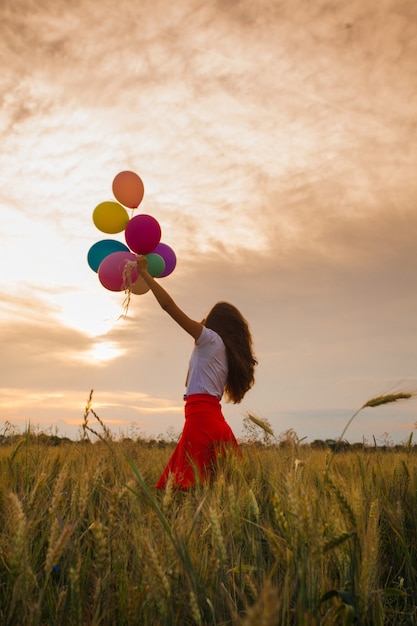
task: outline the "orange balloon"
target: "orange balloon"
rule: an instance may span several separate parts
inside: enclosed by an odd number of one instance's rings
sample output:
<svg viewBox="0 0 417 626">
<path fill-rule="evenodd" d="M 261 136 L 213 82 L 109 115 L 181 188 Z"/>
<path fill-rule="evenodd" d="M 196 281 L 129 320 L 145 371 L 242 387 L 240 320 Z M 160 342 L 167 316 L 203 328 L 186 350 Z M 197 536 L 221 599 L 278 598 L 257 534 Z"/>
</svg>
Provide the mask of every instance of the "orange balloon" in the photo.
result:
<svg viewBox="0 0 417 626">
<path fill-rule="evenodd" d="M 113 193 L 116 199 L 123 205 L 129 208 L 137 208 L 142 200 L 144 195 L 144 186 L 140 177 L 135 173 L 131 171 L 123 171 L 116 175 L 113 181 L 112 186 Z"/>
<path fill-rule="evenodd" d="M 130 288 L 131 292 L 137 295 L 141 295 L 147 293 L 150 289 L 150 288 L 147 284 L 142 277 L 139 274 L 135 282 L 135 283 L 132 284 Z"/>
</svg>

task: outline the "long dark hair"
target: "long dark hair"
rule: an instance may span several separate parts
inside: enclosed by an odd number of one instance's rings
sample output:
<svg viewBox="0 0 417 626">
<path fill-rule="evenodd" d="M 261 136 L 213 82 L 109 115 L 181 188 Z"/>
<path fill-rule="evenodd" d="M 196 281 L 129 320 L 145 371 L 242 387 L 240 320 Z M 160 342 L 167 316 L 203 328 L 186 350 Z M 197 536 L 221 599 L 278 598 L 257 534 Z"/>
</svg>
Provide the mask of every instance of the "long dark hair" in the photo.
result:
<svg viewBox="0 0 417 626">
<path fill-rule="evenodd" d="M 252 339 L 248 323 L 237 308 L 232 304 L 225 302 L 218 302 L 207 315 L 204 325 L 213 330 L 221 337 L 225 345 L 228 362 L 228 375 L 225 387 L 225 394 L 232 403 L 240 403 L 247 391 L 254 385 L 254 371 L 257 361 L 253 353 Z"/>
</svg>

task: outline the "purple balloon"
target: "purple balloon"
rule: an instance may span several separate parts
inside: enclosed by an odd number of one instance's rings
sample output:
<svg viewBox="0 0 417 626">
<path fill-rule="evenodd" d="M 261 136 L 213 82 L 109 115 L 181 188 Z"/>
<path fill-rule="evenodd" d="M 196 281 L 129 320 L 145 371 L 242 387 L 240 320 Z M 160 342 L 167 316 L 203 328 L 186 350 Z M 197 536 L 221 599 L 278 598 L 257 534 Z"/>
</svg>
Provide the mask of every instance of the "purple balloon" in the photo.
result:
<svg viewBox="0 0 417 626">
<path fill-rule="evenodd" d="M 129 248 L 138 254 L 145 255 L 153 251 L 160 241 L 161 235 L 161 229 L 157 220 L 150 215 L 140 214 L 130 219 L 125 228 L 125 238 Z"/>
<path fill-rule="evenodd" d="M 176 256 L 174 251 L 171 247 L 164 243 L 160 242 L 152 252 L 157 254 L 161 256 L 165 262 L 165 268 L 163 272 L 159 276 L 159 278 L 164 277 L 172 273 L 176 266 L 177 261 Z"/>
<path fill-rule="evenodd" d="M 105 288 L 111 291 L 122 291 L 129 288 L 129 284 L 126 284 L 126 278 L 124 274 L 125 266 L 127 262 L 136 260 L 136 255 L 130 252 L 122 251 L 115 252 L 105 257 L 98 268 L 98 276 L 101 283 Z M 130 277 L 130 281 L 132 284 L 137 280 L 138 274 L 137 268 L 133 267 Z"/>
</svg>

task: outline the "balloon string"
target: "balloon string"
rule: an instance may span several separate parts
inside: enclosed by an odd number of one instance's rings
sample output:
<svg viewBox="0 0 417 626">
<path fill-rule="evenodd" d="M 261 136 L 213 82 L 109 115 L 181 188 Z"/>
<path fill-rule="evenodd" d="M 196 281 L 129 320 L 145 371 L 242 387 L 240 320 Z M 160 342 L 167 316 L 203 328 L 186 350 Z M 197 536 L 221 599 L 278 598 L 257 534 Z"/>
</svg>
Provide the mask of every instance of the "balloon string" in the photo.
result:
<svg viewBox="0 0 417 626">
<path fill-rule="evenodd" d="M 123 311 L 120 317 L 125 317 L 127 316 L 131 298 L 131 292 L 130 290 L 126 290 L 125 293 L 125 297 L 123 301 L 122 307 Z"/>
<path fill-rule="evenodd" d="M 123 273 L 123 279 L 122 288 L 125 292 L 125 298 L 122 305 L 123 309 L 123 315 L 127 316 L 131 298 L 132 288 L 133 282 L 132 277 L 132 273 L 134 269 L 136 269 L 136 261 L 127 261 L 124 266 Z"/>
</svg>

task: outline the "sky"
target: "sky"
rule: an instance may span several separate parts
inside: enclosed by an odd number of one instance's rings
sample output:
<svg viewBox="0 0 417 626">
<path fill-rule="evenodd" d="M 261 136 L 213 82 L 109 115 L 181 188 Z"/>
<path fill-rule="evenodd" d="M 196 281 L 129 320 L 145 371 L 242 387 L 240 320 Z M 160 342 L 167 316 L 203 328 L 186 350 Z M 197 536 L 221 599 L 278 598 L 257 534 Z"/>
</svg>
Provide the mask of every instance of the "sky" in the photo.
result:
<svg viewBox="0 0 417 626">
<path fill-rule="evenodd" d="M 255 385 L 239 405 L 223 404 L 224 415 L 238 438 L 244 434 L 244 418 L 249 414 L 268 420 L 277 437 L 291 429 L 304 441 L 339 437 L 352 414 L 370 398 L 393 391 L 417 391 L 417 173 L 417 6 L 414 0 L 213 0 L 140 0 L 4 0 L 0 1 L 1 57 L 0 161 L 0 430 L 30 428 L 78 438 L 89 393 L 93 390 L 93 409 L 116 436 L 142 433 L 149 436 L 182 431 L 184 382 L 193 341 L 157 305 L 151 293 L 131 297 L 127 315 L 123 315 L 124 294 L 107 291 L 87 263 L 87 252 L 94 243 L 107 237 L 124 241 L 124 233 L 108 236 L 96 228 L 91 215 L 100 202 L 113 200 L 112 181 L 119 172 L 130 169 L 142 178 L 146 192 L 140 206 L 129 215 L 150 214 L 161 224 L 162 239 L 178 256 L 174 273 L 159 280 L 188 316 L 200 320 L 219 299 L 235 303 L 249 322 L 258 362 Z M 415 428 L 417 404 L 415 399 L 361 411 L 344 436 L 348 441 L 405 441 Z"/>
</svg>

